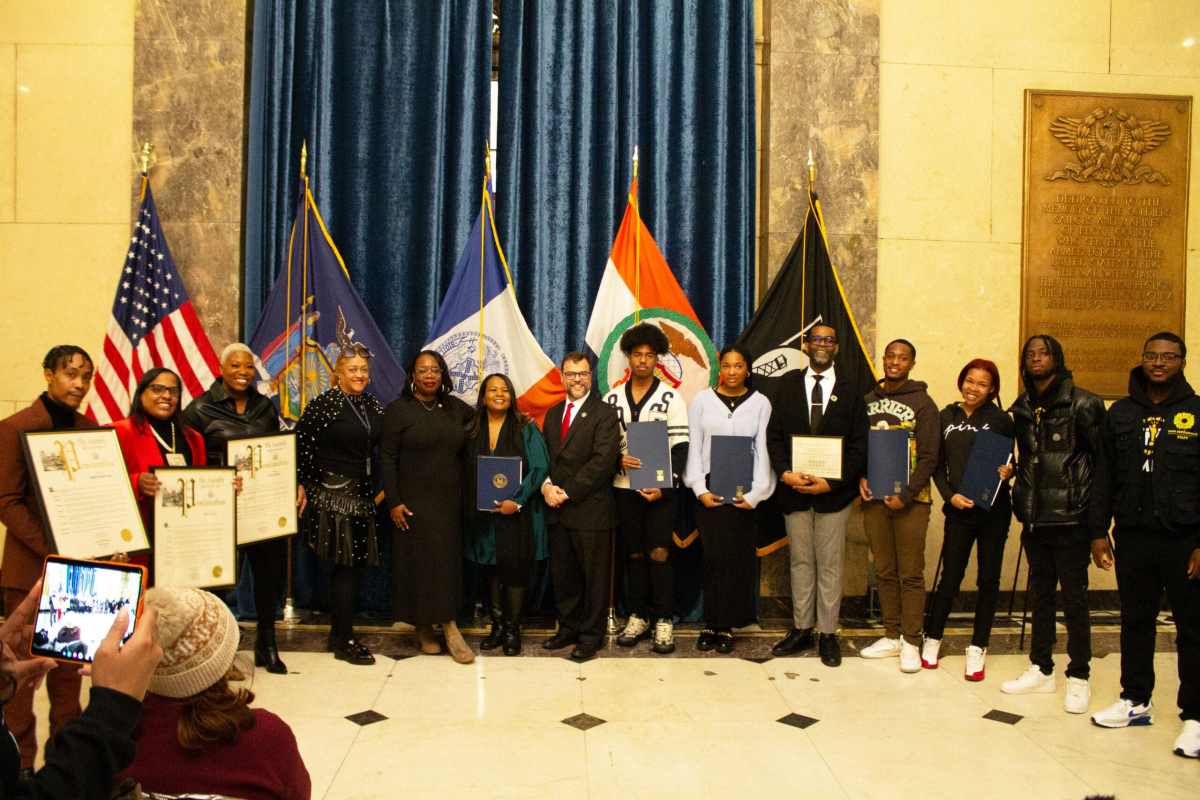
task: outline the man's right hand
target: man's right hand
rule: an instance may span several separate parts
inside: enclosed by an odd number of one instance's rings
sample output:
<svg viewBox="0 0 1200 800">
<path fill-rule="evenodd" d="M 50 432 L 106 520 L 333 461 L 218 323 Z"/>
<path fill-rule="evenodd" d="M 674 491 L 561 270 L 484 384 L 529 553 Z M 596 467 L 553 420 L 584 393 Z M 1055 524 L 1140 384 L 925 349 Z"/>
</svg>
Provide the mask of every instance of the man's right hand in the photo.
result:
<svg viewBox="0 0 1200 800">
<path fill-rule="evenodd" d="M 721 507 L 724 499 L 711 492 L 705 492 L 698 497 L 699 501 L 707 508 L 713 509 Z"/>
<path fill-rule="evenodd" d="M 119 611 L 111 628 L 96 652 L 93 664 L 82 671 L 90 675 L 93 686 L 114 690 L 141 702 L 144 698 L 152 675 L 163 654 L 162 650 L 157 641 L 157 608 L 146 607 L 131 638 L 122 646 L 121 641 L 128 626 L 129 610 L 125 607 Z"/>
<path fill-rule="evenodd" d="M 1111 570 L 1113 566 L 1114 560 L 1113 552 L 1108 538 L 1092 540 L 1091 547 L 1092 559 L 1096 566 L 1105 570 Z"/>
<path fill-rule="evenodd" d="M 972 509 L 976 506 L 972 500 L 961 494 L 955 492 L 950 499 L 950 503 L 955 509 L 964 510 Z"/>
<path fill-rule="evenodd" d="M 161 483 L 154 473 L 148 472 L 144 472 L 139 476 L 138 483 L 138 488 L 142 495 L 149 497 L 155 497 L 161 487 Z"/>
<path fill-rule="evenodd" d="M 793 489 L 798 490 L 809 485 L 812 481 L 808 478 L 800 473 L 793 471 L 785 471 L 780 477 L 781 481 Z"/>
</svg>

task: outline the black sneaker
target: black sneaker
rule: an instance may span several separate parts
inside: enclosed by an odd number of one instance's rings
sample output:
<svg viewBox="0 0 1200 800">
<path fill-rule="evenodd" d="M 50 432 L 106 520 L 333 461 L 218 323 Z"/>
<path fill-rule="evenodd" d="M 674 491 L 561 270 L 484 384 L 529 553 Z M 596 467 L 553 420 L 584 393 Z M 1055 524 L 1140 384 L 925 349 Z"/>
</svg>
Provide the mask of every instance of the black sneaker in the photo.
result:
<svg viewBox="0 0 1200 800">
<path fill-rule="evenodd" d="M 723 631 L 716 634 L 716 638 L 715 651 L 722 654 L 730 654 L 734 649 L 734 639 L 730 632 Z"/>
<path fill-rule="evenodd" d="M 706 628 L 700 632 L 696 645 L 696 649 L 700 651 L 709 651 L 713 649 L 716 643 L 716 633 L 712 629 Z"/>
</svg>

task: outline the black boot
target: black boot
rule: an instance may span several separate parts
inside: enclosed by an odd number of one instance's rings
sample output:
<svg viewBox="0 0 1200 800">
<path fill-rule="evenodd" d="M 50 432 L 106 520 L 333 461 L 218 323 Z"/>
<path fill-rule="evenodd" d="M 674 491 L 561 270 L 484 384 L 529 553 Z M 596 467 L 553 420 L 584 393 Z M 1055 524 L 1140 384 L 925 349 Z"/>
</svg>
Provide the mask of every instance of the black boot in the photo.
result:
<svg viewBox="0 0 1200 800">
<path fill-rule="evenodd" d="M 276 642 L 274 627 L 266 628 L 260 623 L 257 630 L 255 650 L 255 667 L 265 667 L 270 674 L 287 674 L 287 668 L 280 658 Z"/>
<path fill-rule="evenodd" d="M 519 625 L 514 622 L 506 622 L 503 629 L 503 654 L 506 656 L 515 656 L 520 654 L 522 647 L 521 635 Z"/>
<path fill-rule="evenodd" d="M 501 612 L 497 609 L 493 609 L 491 615 L 491 627 L 489 633 L 480 641 L 480 650 L 485 651 L 489 651 L 500 647 L 503 641 L 504 635 L 504 618 Z"/>
</svg>

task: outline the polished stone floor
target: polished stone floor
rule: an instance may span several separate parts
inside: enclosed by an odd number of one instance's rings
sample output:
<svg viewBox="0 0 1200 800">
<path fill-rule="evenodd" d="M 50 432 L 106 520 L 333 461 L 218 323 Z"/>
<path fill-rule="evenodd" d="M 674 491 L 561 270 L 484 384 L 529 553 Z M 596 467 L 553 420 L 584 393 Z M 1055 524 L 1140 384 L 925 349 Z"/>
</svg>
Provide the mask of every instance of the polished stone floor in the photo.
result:
<svg viewBox="0 0 1200 800">
<path fill-rule="evenodd" d="M 292 674 L 277 677 L 259 669 L 252 680 L 258 704 L 281 715 L 293 727 L 312 778 L 314 798 L 655 798 L 659 797 L 972 798 L 1081 798 L 1098 794 L 1127 798 L 1188 798 L 1200 797 L 1200 761 L 1175 757 L 1170 747 L 1180 728 L 1174 701 L 1178 684 L 1169 627 L 1161 626 L 1157 658 L 1156 724 L 1139 729 L 1105 730 L 1062 710 L 1062 677 L 1057 695 L 1007 696 L 998 686 L 1028 664 L 1004 631 L 994 641 L 1002 654 L 989 655 L 986 681 L 972 684 L 962 679 L 964 628 L 954 628 L 940 669 L 905 676 L 895 660 L 869 661 L 855 654 L 879 632 L 865 628 L 847 633 L 843 667 L 826 669 L 816 657 L 770 658 L 768 648 L 779 632 L 748 630 L 732 657 L 695 653 L 693 630 L 682 630 L 674 657 L 656 657 L 644 643 L 632 651 L 612 647 L 582 666 L 562 657 L 543 657 L 536 632 L 527 639 L 527 657 L 480 656 L 473 665 L 459 666 L 445 656 L 413 655 L 410 635 L 382 627 L 367 634 L 381 656 L 373 667 L 351 667 L 318 650 L 324 634 L 316 629 L 287 631 L 298 647 L 284 654 Z M 1120 689 L 1115 627 L 1097 619 L 1093 668 L 1093 711 L 1112 701 Z"/>
</svg>

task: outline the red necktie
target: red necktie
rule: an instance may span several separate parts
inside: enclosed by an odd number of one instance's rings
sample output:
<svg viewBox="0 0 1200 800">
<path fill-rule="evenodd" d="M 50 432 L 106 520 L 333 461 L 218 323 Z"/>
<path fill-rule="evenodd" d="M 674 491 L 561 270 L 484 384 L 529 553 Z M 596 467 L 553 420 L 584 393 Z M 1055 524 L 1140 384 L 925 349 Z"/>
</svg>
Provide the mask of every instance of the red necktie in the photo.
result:
<svg viewBox="0 0 1200 800">
<path fill-rule="evenodd" d="M 562 420 L 560 438 L 560 442 L 565 441 L 570 425 L 571 417 L 571 413 L 573 409 L 573 403 L 569 403 L 566 408 Z"/>
</svg>

